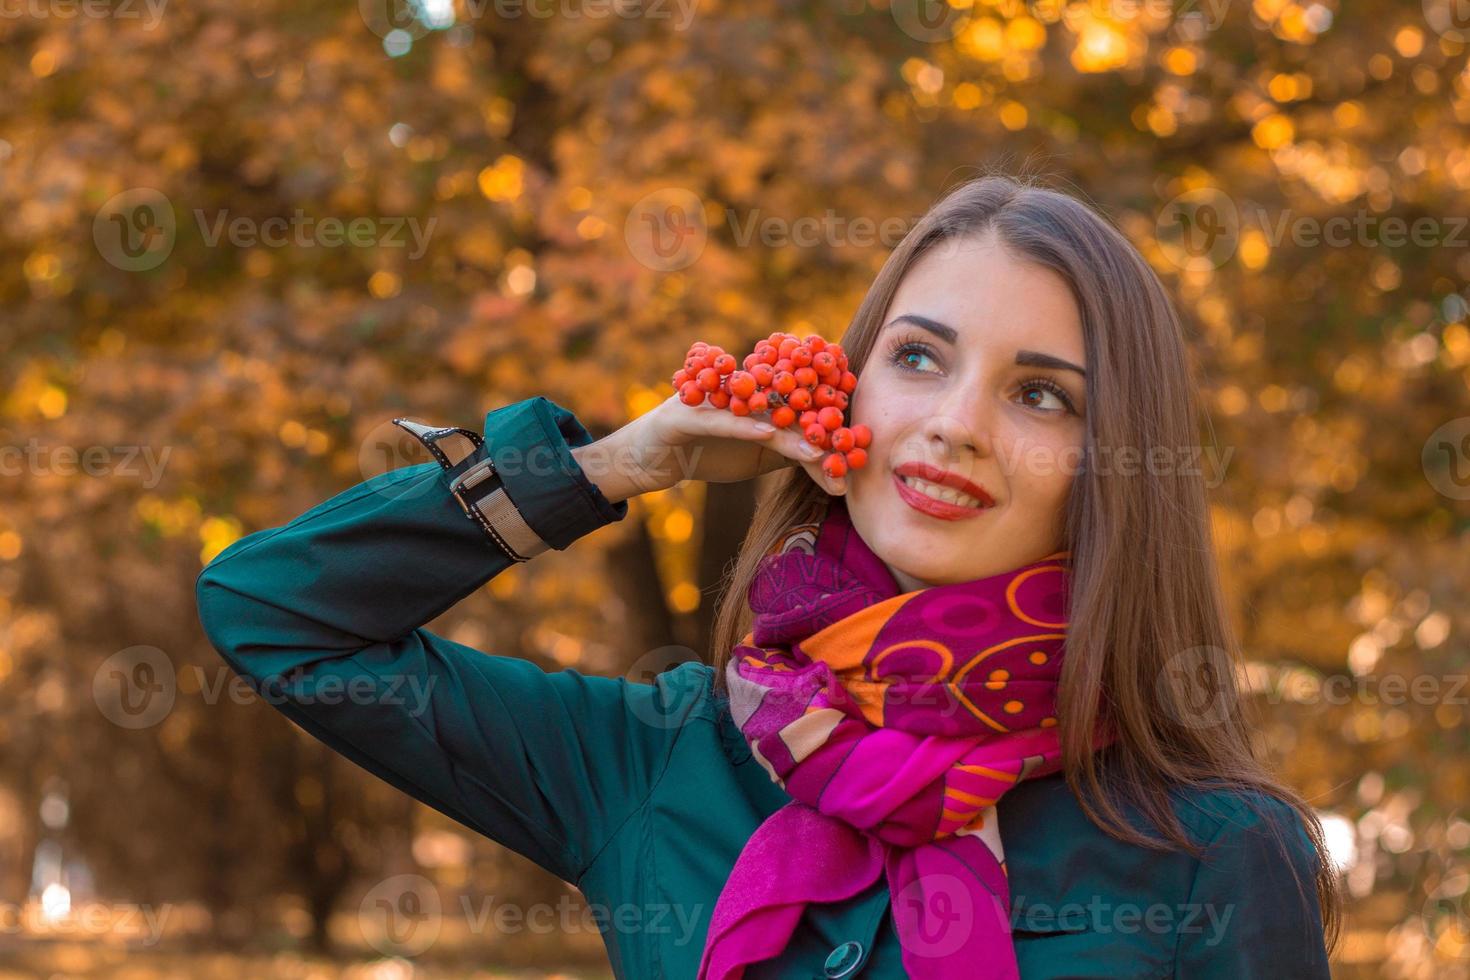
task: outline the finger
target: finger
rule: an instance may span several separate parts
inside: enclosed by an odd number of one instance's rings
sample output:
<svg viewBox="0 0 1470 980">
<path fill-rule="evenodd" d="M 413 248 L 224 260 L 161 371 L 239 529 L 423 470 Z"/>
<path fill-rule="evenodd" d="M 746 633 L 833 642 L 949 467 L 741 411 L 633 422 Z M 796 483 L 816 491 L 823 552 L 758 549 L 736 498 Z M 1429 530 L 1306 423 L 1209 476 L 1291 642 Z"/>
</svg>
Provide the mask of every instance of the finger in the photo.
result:
<svg viewBox="0 0 1470 980">
<path fill-rule="evenodd" d="M 827 475 L 820 460 L 814 462 L 801 464 L 803 468 L 813 480 L 829 494 L 835 496 L 841 496 L 846 494 L 847 486 L 846 477 L 836 478 Z"/>
<path fill-rule="evenodd" d="M 819 464 L 824 454 L 823 450 L 806 441 L 804 437 L 792 428 L 788 427 L 777 431 L 766 447 L 773 452 L 778 453 L 785 458 L 781 465 L 790 465 L 794 463 L 805 465 Z"/>
<path fill-rule="evenodd" d="M 833 496 L 845 495 L 847 488 L 846 477 L 834 478 L 827 475 L 822 464 L 827 452 L 806 441 L 804 437 L 789 429 L 778 431 L 775 436 L 763 445 L 758 469 L 762 473 L 796 464 L 801 467 L 816 484 Z"/>
<path fill-rule="evenodd" d="M 737 416 L 730 412 L 704 403 L 691 409 L 684 407 L 690 414 L 684 418 L 696 428 L 691 434 L 762 441 L 770 452 L 784 458 L 779 464 L 820 462 L 825 452 L 808 442 L 794 427 L 775 428 L 762 413 L 745 416 Z M 762 471 L 778 467 L 768 464 Z"/>
<path fill-rule="evenodd" d="M 763 415 L 737 416 L 727 410 L 714 407 L 706 402 L 696 406 L 678 406 L 683 411 L 679 416 L 689 434 L 750 440 L 763 442 L 762 452 L 758 458 L 757 471 L 763 473 L 795 464 L 803 467 L 814 481 L 831 495 L 845 494 L 845 480 L 831 478 L 822 470 L 821 463 L 826 454 L 825 450 L 808 442 L 795 427 L 774 428 Z"/>
<path fill-rule="evenodd" d="M 776 430 L 767 420 L 756 416 L 737 416 L 728 410 L 717 408 L 707 402 L 695 406 L 680 406 L 676 414 L 680 429 L 690 435 L 726 438 L 765 440 L 775 434 Z"/>
</svg>

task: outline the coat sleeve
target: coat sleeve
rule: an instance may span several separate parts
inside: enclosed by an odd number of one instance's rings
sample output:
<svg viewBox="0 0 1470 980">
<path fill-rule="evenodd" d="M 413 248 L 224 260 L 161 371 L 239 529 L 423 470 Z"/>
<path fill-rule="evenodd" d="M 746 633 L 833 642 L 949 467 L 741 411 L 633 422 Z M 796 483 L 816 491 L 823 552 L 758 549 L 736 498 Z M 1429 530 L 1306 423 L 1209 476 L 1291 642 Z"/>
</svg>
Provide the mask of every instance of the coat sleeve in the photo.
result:
<svg viewBox="0 0 1470 980">
<path fill-rule="evenodd" d="M 1255 806 L 1224 820 L 1199 865 L 1177 935 L 1175 976 L 1195 980 L 1329 980 L 1331 974 L 1314 877 L 1320 861 L 1295 811 L 1280 801 L 1263 797 Z"/>
<path fill-rule="evenodd" d="M 197 607 L 204 632 L 230 668 L 287 718 L 357 764 L 464 825 L 522 854 L 565 880 L 577 882 L 604 844 L 652 792 L 695 695 L 688 670 L 663 673 L 653 685 L 567 671 L 547 672 L 520 658 L 490 655 L 421 628 L 512 563 L 551 547 L 562 551 L 578 538 L 626 515 L 627 503 L 610 504 L 569 453 L 592 438 L 570 412 L 540 396 L 488 413 L 482 437 L 465 429 L 441 429 L 395 420 L 428 447 L 437 461 L 401 467 L 349 488 L 280 527 L 250 533 L 221 552 L 196 578 Z M 461 496 L 450 488 L 488 458 L 496 471 L 474 494 Z"/>
</svg>

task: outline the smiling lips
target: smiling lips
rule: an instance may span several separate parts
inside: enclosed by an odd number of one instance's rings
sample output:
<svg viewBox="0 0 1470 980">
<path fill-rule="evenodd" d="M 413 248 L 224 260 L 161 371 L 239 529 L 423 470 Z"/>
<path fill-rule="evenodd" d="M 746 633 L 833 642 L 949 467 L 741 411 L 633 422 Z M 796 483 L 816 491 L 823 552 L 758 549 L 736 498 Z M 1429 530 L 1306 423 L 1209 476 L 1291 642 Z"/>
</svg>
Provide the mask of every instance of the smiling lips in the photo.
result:
<svg viewBox="0 0 1470 980">
<path fill-rule="evenodd" d="M 975 516 L 994 506 L 996 502 L 984 488 L 958 475 L 923 462 L 907 462 L 894 469 L 895 486 L 906 503 L 925 514 L 944 520 L 959 520 Z"/>
</svg>

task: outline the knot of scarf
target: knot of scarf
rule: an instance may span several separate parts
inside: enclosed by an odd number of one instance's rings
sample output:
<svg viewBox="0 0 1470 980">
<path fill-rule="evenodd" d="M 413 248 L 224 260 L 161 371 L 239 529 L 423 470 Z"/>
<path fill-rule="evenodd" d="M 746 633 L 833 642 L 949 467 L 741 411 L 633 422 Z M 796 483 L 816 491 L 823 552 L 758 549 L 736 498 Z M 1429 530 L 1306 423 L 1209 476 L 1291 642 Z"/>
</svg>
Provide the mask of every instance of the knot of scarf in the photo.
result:
<svg viewBox="0 0 1470 980">
<path fill-rule="evenodd" d="M 1019 977 L 1010 931 L 1010 899 L 995 806 L 1006 791 L 1025 779 L 1056 772 L 1062 767 L 1055 705 L 1067 624 L 1069 552 L 1061 551 L 1002 574 L 905 592 L 852 526 L 843 498 L 834 496 L 821 523 L 796 527 L 762 560 L 748 592 L 754 627 L 732 651 L 726 672 L 732 716 L 757 760 L 793 800 L 765 819 L 745 845 L 715 905 L 698 975 L 701 980 L 739 980 L 748 965 L 781 954 L 808 904 L 844 901 L 886 874 L 905 971 L 918 980 Z M 1094 748 L 1107 742 L 1100 728 Z"/>
</svg>

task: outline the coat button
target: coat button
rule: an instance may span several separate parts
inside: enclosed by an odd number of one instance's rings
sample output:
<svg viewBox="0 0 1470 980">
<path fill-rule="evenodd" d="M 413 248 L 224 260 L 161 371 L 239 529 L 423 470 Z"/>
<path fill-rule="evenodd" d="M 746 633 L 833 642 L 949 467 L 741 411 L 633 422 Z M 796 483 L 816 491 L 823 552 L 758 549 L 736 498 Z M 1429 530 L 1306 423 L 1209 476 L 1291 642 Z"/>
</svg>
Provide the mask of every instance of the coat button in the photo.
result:
<svg viewBox="0 0 1470 980">
<path fill-rule="evenodd" d="M 835 980 L 853 975 L 857 968 L 862 957 L 863 949 L 862 945 L 855 941 L 848 941 L 836 947 L 828 956 L 824 965 L 824 976 L 830 980 Z"/>
</svg>

